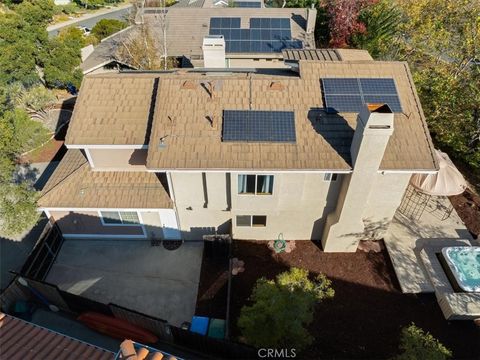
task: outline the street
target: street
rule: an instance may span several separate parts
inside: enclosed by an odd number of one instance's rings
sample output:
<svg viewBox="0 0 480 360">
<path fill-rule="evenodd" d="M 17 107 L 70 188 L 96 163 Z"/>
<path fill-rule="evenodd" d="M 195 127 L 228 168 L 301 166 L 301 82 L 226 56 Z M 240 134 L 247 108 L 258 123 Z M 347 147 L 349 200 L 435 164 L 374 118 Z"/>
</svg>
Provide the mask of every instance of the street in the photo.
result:
<svg viewBox="0 0 480 360">
<path fill-rule="evenodd" d="M 71 26 L 83 26 L 87 28 L 92 29 L 95 24 L 99 21 L 103 19 L 110 19 L 125 20 L 128 16 L 133 6 L 129 4 L 123 7 L 108 9 L 100 10 L 99 12 L 85 15 L 79 18 L 77 18 L 64 22 L 50 26 L 47 29 L 49 36 L 54 36 L 58 34 L 60 30 L 66 27 Z"/>
</svg>

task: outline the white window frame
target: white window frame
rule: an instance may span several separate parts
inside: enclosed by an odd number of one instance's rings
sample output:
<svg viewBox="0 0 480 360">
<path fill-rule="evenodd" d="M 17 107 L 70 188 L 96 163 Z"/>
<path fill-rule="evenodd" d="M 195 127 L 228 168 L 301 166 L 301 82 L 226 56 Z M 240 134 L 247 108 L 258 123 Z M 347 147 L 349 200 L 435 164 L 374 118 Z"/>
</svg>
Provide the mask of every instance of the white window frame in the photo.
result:
<svg viewBox="0 0 480 360">
<path fill-rule="evenodd" d="M 340 174 L 334 173 L 324 173 L 324 176 L 323 181 L 326 182 L 336 182 L 338 179 L 338 175 Z"/>
<path fill-rule="evenodd" d="M 273 196 L 274 194 L 275 179 L 275 175 L 271 174 L 250 174 L 240 173 L 242 174 L 237 174 L 237 195 L 242 196 Z M 238 190 L 238 182 L 239 176 L 255 176 L 255 178 L 254 193 L 239 193 Z M 257 182 L 258 176 L 271 176 L 273 180 L 272 192 L 270 193 L 257 193 Z"/>
<path fill-rule="evenodd" d="M 236 214 L 235 221 L 237 227 L 243 227 L 248 228 L 246 227 L 253 228 L 265 228 L 267 225 L 267 219 L 268 219 L 267 215 L 237 215 Z M 241 225 L 239 226 L 237 223 L 237 218 L 240 216 L 244 217 L 243 216 L 247 217 L 248 216 L 250 219 L 250 224 L 247 226 Z M 253 225 L 253 217 L 257 217 L 255 216 L 261 217 L 265 217 L 265 225 Z"/>
<path fill-rule="evenodd" d="M 98 214 L 100 218 L 101 222 L 103 226 L 134 226 L 138 227 L 139 226 L 143 227 L 143 221 L 139 211 L 133 210 L 98 210 Z M 108 223 L 105 222 L 103 217 L 102 212 L 117 212 L 122 223 L 118 224 Z M 123 220 L 121 214 L 123 212 L 132 212 L 136 213 L 139 221 L 139 223 L 132 223 L 123 223 Z"/>
</svg>

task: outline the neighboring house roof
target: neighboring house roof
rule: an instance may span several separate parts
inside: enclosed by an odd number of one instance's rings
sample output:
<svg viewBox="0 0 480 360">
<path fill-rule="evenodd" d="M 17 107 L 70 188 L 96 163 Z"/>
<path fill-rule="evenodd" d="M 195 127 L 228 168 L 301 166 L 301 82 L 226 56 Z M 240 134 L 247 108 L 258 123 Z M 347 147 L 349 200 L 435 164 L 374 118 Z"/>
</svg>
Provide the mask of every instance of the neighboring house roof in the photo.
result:
<svg viewBox="0 0 480 360">
<path fill-rule="evenodd" d="M 92 53 L 81 63 L 80 68 L 84 74 L 90 73 L 100 68 L 113 63 L 117 63 L 126 67 L 135 68 L 134 64 L 127 64 L 120 61 L 115 57 L 116 50 L 120 43 L 128 39 L 135 29 L 133 25 L 114 34 L 109 37 L 104 39 L 97 45 L 95 47 Z"/>
<path fill-rule="evenodd" d="M 151 76 L 144 77 L 136 75 L 124 75 L 114 81 L 100 77 L 86 77 L 82 83 L 70 123 L 65 143 L 74 144 L 92 145 L 99 144 L 128 145 L 142 145 L 148 142 L 146 136 L 155 78 Z"/>
<path fill-rule="evenodd" d="M 169 56 L 203 56 L 202 48 L 203 38 L 209 34 L 210 18 L 215 17 L 234 17 L 241 18 L 241 28 L 249 28 L 250 24 L 250 18 L 261 18 L 284 17 L 290 18 L 292 39 L 302 40 L 305 47 L 315 47 L 313 34 L 306 34 L 306 27 L 307 9 L 289 8 L 264 8 L 260 9 L 250 8 L 177 8 L 168 8 L 167 19 L 167 48 Z M 144 18 L 146 24 L 152 24 L 153 28 L 158 32 L 158 39 L 161 39 L 162 34 L 158 18 L 153 15 L 145 14 Z M 243 57 L 247 54 L 241 54 Z"/>
<path fill-rule="evenodd" d="M 52 331 L 6 314 L 0 313 L 0 351 L 2 359 L 18 360 L 40 359 L 51 360 L 74 359 L 94 360 L 115 359 L 115 354 L 95 346 Z"/>
<path fill-rule="evenodd" d="M 39 207 L 46 208 L 52 207 L 61 208 L 155 208 L 171 208 L 173 205 L 166 191 L 154 173 L 143 171 L 126 171 L 122 172 L 110 171 L 92 171 L 87 161 L 80 150 L 68 150 L 42 191 L 38 203 Z"/>
<path fill-rule="evenodd" d="M 92 98 L 97 91 L 92 84 L 99 83 L 103 89 L 123 84 L 123 89 L 116 89 L 123 99 L 137 93 L 136 80 L 143 84 L 146 78 L 159 80 L 147 159 L 147 168 L 158 169 L 321 170 L 351 170 L 350 146 L 357 119 L 357 113 L 328 114 L 324 111 L 323 96 L 319 80 L 324 77 L 386 77 L 395 79 L 403 111 L 395 114 L 394 132 L 389 141 L 381 166 L 381 170 L 436 170 L 436 165 L 433 154 L 433 148 L 420 105 L 407 64 L 402 62 L 350 61 L 300 61 L 300 75 L 280 70 L 261 73 L 201 73 L 189 72 L 137 74 L 112 74 L 96 75 L 85 79 L 79 97 L 78 107 L 88 107 L 88 102 L 82 98 Z M 222 110 L 249 110 L 278 110 L 295 111 L 296 142 L 292 144 L 284 143 L 222 142 Z M 104 114 L 108 120 L 109 128 L 102 131 L 98 124 L 102 122 L 101 118 L 74 117 L 70 126 L 69 133 L 80 129 L 75 122 L 81 121 L 85 133 L 76 134 L 75 138 L 84 139 L 85 144 L 100 143 L 114 134 L 121 134 L 126 124 L 121 121 L 115 122 L 109 106 L 94 110 L 99 114 Z M 210 98 L 207 81 L 214 85 L 214 97 Z M 130 120 L 131 126 L 142 127 L 138 116 L 135 121 Z M 147 108 L 145 99 L 137 99 Z M 67 140 L 67 146 L 71 144 L 72 134 Z M 149 123 L 144 115 L 144 128 Z M 213 120 L 213 127 L 207 117 Z"/>
<path fill-rule="evenodd" d="M 179 1 L 170 7 L 171 8 L 176 8 L 174 7 L 183 8 L 189 7 L 196 8 L 201 8 L 204 6 L 205 0 L 179 0 Z"/>
</svg>

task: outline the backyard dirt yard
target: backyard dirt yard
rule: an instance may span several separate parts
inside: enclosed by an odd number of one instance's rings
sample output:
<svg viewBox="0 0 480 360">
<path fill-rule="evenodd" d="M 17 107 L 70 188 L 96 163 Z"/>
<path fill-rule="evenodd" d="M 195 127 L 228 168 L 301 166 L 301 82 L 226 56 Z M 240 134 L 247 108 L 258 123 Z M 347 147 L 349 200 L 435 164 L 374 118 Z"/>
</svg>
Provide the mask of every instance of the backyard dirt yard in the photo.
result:
<svg viewBox="0 0 480 360">
<path fill-rule="evenodd" d="M 480 195 L 475 194 L 472 190 L 468 189 L 462 194 L 454 196 L 450 196 L 449 198 L 459 216 L 465 224 L 465 225 L 472 235 L 477 239 L 480 235 Z"/>
<path fill-rule="evenodd" d="M 232 332 L 235 337 L 239 335 L 236 323 L 241 307 L 248 303 L 248 298 L 257 279 L 263 276 L 271 278 L 291 267 L 299 267 L 307 269 L 314 274 L 323 272 L 332 280 L 335 293 L 335 299 L 318 304 L 310 331 L 315 338 L 315 343 L 297 358 L 316 359 L 387 359 L 398 353 L 398 345 L 401 328 L 413 322 L 430 333 L 453 351 L 454 358 L 480 359 L 480 330 L 470 321 L 458 321 L 448 322 L 444 319 L 433 294 L 415 295 L 402 295 L 386 250 L 377 253 L 358 251 L 352 254 L 338 253 L 325 253 L 312 241 L 297 241 L 295 250 L 289 254 L 272 255 L 265 242 L 235 241 L 233 255 L 245 261 L 245 272 L 233 277 L 231 306 Z"/>
</svg>

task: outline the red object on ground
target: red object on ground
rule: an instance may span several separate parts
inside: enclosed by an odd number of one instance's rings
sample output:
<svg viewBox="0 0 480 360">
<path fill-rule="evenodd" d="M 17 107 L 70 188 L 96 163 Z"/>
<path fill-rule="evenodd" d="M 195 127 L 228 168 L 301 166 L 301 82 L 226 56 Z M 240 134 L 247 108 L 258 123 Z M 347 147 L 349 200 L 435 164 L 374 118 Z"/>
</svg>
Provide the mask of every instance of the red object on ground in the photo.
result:
<svg viewBox="0 0 480 360">
<path fill-rule="evenodd" d="M 131 324 L 124 320 L 94 312 L 84 312 L 76 319 L 89 327 L 99 332 L 118 339 L 131 339 L 140 343 L 149 344 L 158 342 L 158 337 L 152 333 L 140 327 Z"/>
</svg>

